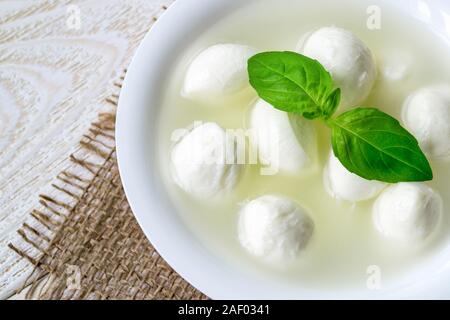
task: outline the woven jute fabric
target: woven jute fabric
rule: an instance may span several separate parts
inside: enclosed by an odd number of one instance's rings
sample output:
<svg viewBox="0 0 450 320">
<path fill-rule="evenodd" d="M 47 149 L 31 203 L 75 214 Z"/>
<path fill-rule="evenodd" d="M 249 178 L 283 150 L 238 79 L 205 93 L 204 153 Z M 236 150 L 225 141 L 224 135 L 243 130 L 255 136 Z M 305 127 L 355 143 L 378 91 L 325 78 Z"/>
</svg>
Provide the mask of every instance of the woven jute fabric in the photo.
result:
<svg viewBox="0 0 450 320">
<path fill-rule="evenodd" d="M 26 284 L 26 297 L 36 299 L 206 299 L 206 297 L 181 278 L 159 255 L 146 238 L 136 221 L 129 206 L 122 187 L 117 165 L 114 138 L 115 112 L 118 94 L 108 99 L 112 106 L 111 113 L 101 114 L 98 122 L 92 124 L 90 131 L 80 143 L 84 152 L 102 160 L 95 163 L 90 161 L 88 156 L 81 158 L 75 154 L 71 156 L 72 161 L 91 178 L 87 178 L 79 172 L 62 172 L 58 177 L 60 183 L 53 186 L 61 193 L 61 198 L 41 195 L 40 200 L 42 208 L 31 213 L 34 223 L 26 222 L 18 232 L 26 243 L 35 249 L 31 252 L 26 250 L 15 244 L 10 244 L 10 248 L 37 266 Z M 74 201 L 64 201 L 68 197 Z"/>
</svg>

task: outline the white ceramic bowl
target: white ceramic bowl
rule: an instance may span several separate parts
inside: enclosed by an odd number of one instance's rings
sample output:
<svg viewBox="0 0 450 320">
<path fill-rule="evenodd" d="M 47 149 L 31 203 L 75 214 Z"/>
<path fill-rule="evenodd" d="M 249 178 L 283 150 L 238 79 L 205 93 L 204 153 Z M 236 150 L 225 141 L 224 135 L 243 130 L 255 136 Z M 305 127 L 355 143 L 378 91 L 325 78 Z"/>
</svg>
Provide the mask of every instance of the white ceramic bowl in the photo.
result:
<svg viewBox="0 0 450 320">
<path fill-rule="evenodd" d="M 450 298 L 450 246 L 436 255 L 421 268 L 410 274 L 410 279 L 402 284 L 394 283 L 380 290 L 315 290 L 289 286 L 281 283 L 262 281 L 238 270 L 227 264 L 204 247 L 183 223 L 165 191 L 159 176 L 155 171 L 155 147 L 151 137 L 156 127 L 154 114 L 163 88 L 161 79 L 177 56 L 191 41 L 210 25 L 229 12 L 250 1 L 232 0 L 177 0 L 158 21 L 144 39 L 136 53 L 128 70 L 120 96 L 116 130 L 117 152 L 120 172 L 126 195 L 133 211 L 145 234 L 164 259 L 184 278 L 198 289 L 213 299 L 287 299 L 370 298 Z M 430 28 L 448 40 L 450 35 L 450 6 L 447 0 L 424 1 L 420 0 L 396 0 L 396 5 L 400 6 L 405 14 L 412 15 L 428 24 Z"/>
</svg>

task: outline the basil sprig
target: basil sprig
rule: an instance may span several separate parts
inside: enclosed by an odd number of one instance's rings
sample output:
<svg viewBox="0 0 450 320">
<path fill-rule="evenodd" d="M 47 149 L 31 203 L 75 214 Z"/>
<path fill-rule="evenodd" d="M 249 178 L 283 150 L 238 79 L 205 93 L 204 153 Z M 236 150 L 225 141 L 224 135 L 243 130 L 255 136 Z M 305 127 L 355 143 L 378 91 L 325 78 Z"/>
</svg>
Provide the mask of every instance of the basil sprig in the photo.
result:
<svg viewBox="0 0 450 320">
<path fill-rule="evenodd" d="M 256 90 L 260 97 L 278 109 L 288 112 L 299 114 L 309 119 L 312 119 L 320 117 L 327 118 L 335 111 L 340 99 L 340 89 L 333 90 L 333 81 L 331 76 L 319 62 L 305 56 L 292 52 L 265 52 L 257 54 L 248 60 L 248 70 L 250 83 Z"/>
<path fill-rule="evenodd" d="M 375 180 L 392 183 L 410 181 L 427 181 L 433 178 L 432 170 L 427 159 L 421 150 L 416 139 L 394 118 L 378 109 L 357 107 L 331 119 L 340 103 L 340 89 L 335 87 L 331 76 L 319 62 L 297 53 L 284 51 L 286 52 L 264 52 L 251 57 L 248 61 L 249 82 L 261 98 L 280 110 L 301 115 L 308 119 L 324 119 L 332 131 L 332 146 L 334 154 L 349 171 L 369 180 Z"/>
</svg>

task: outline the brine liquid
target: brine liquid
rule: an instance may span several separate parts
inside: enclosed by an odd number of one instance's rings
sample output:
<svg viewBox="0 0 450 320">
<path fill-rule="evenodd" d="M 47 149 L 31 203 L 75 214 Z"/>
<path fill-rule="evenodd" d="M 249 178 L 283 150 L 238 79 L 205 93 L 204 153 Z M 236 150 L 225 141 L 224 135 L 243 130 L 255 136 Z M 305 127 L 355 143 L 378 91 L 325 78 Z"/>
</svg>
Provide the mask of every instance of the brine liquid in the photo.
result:
<svg viewBox="0 0 450 320">
<path fill-rule="evenodd" d="M 180 54 L 169 76 L 160 110 L 157 136 L 160 170 L 168 192 L 184 220 L 203 244 L 227 263 L 243 271 L 269 279 L 286 282 L 293 286 L 326 288 L 337 287 L 365 288 L 372 265 L 380 269 L 384 284 L 406 275 L 439 251 L 440 247 L 448 244 L 447 236 L 450 232 L 450 163 L 432 162 L 435 179 L 428 184 L 440 193 L 444 201 L 444 216 L 436 235 L 423 246 L 399 246 L 381 237 L 373 228 L 371 211 L 373 200 L 353 204 L 333 199 L 326 193 L 323 183 L 323 169 L 330 151 L 329 131 L 320 124 L 316 125 L 319 137 L 319 170 L 309 175 L 290 176 L 286 175 L 262 176 L 258 165 L 248 165 L 241 180 L 232 193 L 220 199 L 200 201 L 192 199 L 174 184 L 169 173 L 170 137 L 173 130 L 189 126 L 195 121 L 215 121 L 224 128 L 245 128 L 248 112 L 256 96 L 250 89 L 232 99 L 204 104 L 183 99 L 180 94 L 183 78 L 189 62 L 204 48 L 217 43 L 238 43 L 250 45 L 262 51 L 275 50 L 294 50 L 301 37 L 308 32 L 323 26 L 333 25 L 351 30 L 366 43 L 375 55 L 379 70 L 378 80 L 368 99 L 361 105 L 377 107 L 400 119 L 400 109 L 405 97 L 412 91 L 423 86 L 439 83 L 450 83 L 450 51 L 446 40 L 435 35 L 421 22 L 407 16 L 389 5 L 379 5 L 381 12 L 381 30 L 369 30 L 366 25 L 368 15 L 365 11 L 372 2 L 360 1 L 296 1 L 264 0 L 249 4 L 218 21 Z M 288 196 L 309 210 L 315 224 L 315 232 L 311 243 L 296 262 L 282 267 L 268 266 L 247 254 L 239 244 L 237 236 L 237 220 L 240 202 L 268 193 L 273 193 Z M 406 78 L 397 81 L 385 79 L 382 69 L 388 65 L 392 68 L 406 68 Z"/>
</svg>

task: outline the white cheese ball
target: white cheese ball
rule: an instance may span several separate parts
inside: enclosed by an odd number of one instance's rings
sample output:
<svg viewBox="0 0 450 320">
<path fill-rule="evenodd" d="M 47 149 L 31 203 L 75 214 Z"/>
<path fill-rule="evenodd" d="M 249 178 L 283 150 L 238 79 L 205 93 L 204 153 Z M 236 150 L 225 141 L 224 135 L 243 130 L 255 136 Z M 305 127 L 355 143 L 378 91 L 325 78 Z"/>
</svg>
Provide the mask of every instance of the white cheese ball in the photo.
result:
<svg viewBox="0 0 450 320">
<path fill-rule="evenodd" d="M 429 236 L 437 227 L 442 211 L 442 201 L 439 195 L 432 189 L 423 183 L 401 183 L 390 186 L 378 197 L 373 207 L 373 219 L 376 229 L 382 234 L 387 237 L 402 241 L 410 241 L 423 240 Z"/>
<path fill-rule="evenodd" d="M 307 245 L 311 238 L 314 228 L 314 223 L 305 210 L 290 199 L 275 195 L 264 195 L 248 202 L 242 208 L 240 212 L 238 226 L 239 239 L 242 246 L 250 253 L 255 256 L 264 258 L 270 261 L 291 260 L 297 258 L 299 254 Z"/>
<path fill-rule="evenodd" d="M 186 73 L 182 90 L 182 95 L 188 98 L 199 99 L 205 99 L 219 97 L 223 95 L 235 93 L 243 89 L 249 85 L 247 69 L 247 62 L 249 58 L 257 53 L 257 50 L 247 45 L 231 44 L 217 44 L 207 48 L 203 51 L 191 62 Z"/>
<path fill-rule="evenodd" d="M 276 109 L 268 103 L 263 100 L 259 99 L 252 108 L 250 118 L 250 127 L 253 131 L 254 135 L 254 143 L 257 149 L 259 160 L 262 165 L 269 167 L 274 170 L 267 173 L 275 173 L 279 172 L 293 174 L 308 170 L 316 163 L 317 153 L 317 141 L 315 129 L 312 121 L 307 120 L 299 116 L 290 116 L 285 112 Z"/>
<path fill-rule="evenodd" d="M 367 180 L 347 170 L 335 155 L 331 151 L 328 162 L 324 170 L 324 183 L 326 191 L 334 198 L 354 202 L 367 200 L 376 196 L 386 185 L 385 183 L 373 180 Z"/>
<path fill-rule="evenodd" d="M 231 135 L 227 134 L 225 130 L 215 123 L 210 122 L 196 126 L 186 134 L 173 146 L 171 154 L 171 168 L 173 178 L 176 184 L 188 193 L 198 198 L 208 198 L 217 194 L 231 190 L 237 183 L 242 165 L 236 163 L 236 146 L 235 141 Z"/>
<path fill-rule="evenodd" d="M 437 85 L 424 88 L 412 93 L 405 101 L 402 111 L 402 120 L 405 126 L 417 139 L 422 150 L 429 156 L 436 159 L 450 159 L 450 85 Z"/>
<path fill-rule="evenodd" d="M 359 104 L 367 97 L 371 90 L 375 81 L 377 74 L 376 65 L 372 54 L 368 47 L 357 37 L 351 32 L 347 30 L 335 27 L 323 27 L 311 34 L 304 42 L 301 51 L 304 55 L 317 60 L 331 73 L 336 87 L 341 87 L 341 107 L 347 108 Z"/>
</svg>

